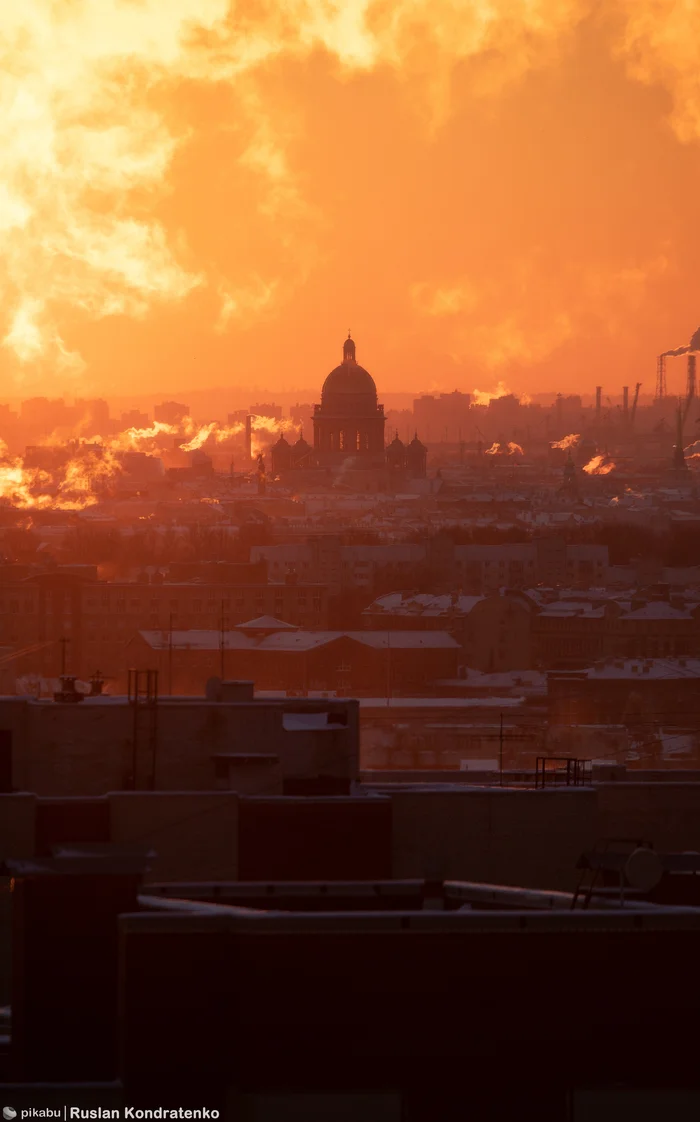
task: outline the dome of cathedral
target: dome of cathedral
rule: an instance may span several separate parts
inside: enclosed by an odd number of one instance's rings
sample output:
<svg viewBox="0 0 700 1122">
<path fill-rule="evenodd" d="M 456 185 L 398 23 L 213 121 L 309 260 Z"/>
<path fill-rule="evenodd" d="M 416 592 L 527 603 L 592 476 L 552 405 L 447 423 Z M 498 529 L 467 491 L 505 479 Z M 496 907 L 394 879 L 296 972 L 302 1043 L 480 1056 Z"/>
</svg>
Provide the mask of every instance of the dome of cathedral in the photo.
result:
<svg viewBox="0 0 700 1122">
<path fill-rule="evenodd" d="M 343 349 L 343 362 L 331 371 L 323 384 L 321 401 L 323 406 L 330 408 L 333 412 L 377 412 L 377 390 L 374 380 L 367 370 L 358 364 L 355 357 L 355 342 L 349 337 L 345 341 Z"/>
</svg>

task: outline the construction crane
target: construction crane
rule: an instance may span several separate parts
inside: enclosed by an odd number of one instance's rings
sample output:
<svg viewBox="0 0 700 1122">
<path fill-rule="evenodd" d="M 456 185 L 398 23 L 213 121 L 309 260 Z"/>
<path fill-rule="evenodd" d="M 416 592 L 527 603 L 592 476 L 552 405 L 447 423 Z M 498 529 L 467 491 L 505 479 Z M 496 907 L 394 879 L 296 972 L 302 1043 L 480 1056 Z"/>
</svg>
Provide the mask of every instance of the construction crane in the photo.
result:
<svg viewBox="0 0 700 1122">
<path fill-rule="evenodd" d="M 638 402 L 640 389 L 642 384 L 638 382 L 635 387 L 635 391 L 630 413 L 630 426 L 634 425 L 635 418 Z"/>
</svg>

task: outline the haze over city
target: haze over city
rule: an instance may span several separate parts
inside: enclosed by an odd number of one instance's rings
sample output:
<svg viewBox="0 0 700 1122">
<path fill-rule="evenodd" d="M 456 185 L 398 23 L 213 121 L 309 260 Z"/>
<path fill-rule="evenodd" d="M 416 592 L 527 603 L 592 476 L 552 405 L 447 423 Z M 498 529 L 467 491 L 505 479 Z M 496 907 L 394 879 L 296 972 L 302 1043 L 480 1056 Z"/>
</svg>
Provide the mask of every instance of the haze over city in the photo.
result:
<svg viewBox="0 0 700 1122">
<path fill-rule="evenodd" d="M 598 382 L 652 382 L 654 355 L 683 343 L 698 317 L 695 273 L 700 237 L 696 214 L 700 96 L 694 48 L 700 16 L 692 5 L 619 0 L 600 6 L 584 0 L 501 0 L 497 3 L 382 3 L 231 5 L 225 0 L 153 0 L 55 4 L 29 0 L 0 14 L 3 57 L 0 180 L 0 250 L 3 260 L 0 368 L 8 399 L 39 393 L 170 393 L 200 387 L 268 387 L 279 392 L 314 386 L 346 325 L 359 333 L 383 392 L 492 389 L 502 380 L 515 392 L 592 391 Z"/>
</svg>

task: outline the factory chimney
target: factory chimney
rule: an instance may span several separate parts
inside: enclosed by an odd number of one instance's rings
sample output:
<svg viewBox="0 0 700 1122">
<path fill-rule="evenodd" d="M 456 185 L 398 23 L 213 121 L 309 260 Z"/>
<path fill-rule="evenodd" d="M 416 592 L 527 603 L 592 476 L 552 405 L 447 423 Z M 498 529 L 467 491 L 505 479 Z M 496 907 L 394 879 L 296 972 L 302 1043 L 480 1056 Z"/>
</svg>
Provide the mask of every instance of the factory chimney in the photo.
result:
<svg viewBox="0 0 700 1122">
<path fill-rule="evenodd" d="M 596 390 L 596 402 L 595 406 L 596 412 L 596 421 L 600 420 L 601 411 L 602 393 L 602 387 L 597 385 Z"/>
<path fill-rule="evenodd" d="M 626 420 L 628 418 L 629 410 L 629 387 L 624 385 L 623 390 L 623 415 Z"/>
<path fill-rule="evenodd" d="M 692 353 L 688 355 L 687 366 L 687 376 L 686 399 L 689 404 L 696 396 L 696 355 Z"/>
<path fill-rule="evenodd" d="M 252 421 L 253 419 L 252 415 L 247 415 L 245 421 L 245 450 L 248 463 L 250 463 L 252 456 Z"/>
</svg>

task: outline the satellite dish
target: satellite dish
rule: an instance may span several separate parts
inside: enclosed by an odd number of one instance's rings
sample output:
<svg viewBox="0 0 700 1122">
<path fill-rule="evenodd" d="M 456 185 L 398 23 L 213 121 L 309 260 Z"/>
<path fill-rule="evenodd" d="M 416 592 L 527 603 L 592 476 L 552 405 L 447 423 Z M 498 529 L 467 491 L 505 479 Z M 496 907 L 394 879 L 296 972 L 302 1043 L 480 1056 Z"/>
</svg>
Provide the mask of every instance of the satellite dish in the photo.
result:
<svg viewBox="0 0 700 1122">
<path fill-rule="evenodd" d="M 632 852 L 627 860 L 624 869 L 626 878 L 631 887 L 647 893 L 657 886 L 662 877 L 664 869 L 658 854 L 652 849 L 639 847 Z"/>
</svg>

